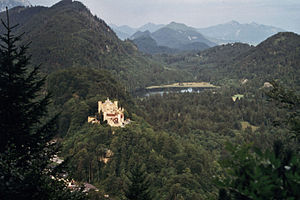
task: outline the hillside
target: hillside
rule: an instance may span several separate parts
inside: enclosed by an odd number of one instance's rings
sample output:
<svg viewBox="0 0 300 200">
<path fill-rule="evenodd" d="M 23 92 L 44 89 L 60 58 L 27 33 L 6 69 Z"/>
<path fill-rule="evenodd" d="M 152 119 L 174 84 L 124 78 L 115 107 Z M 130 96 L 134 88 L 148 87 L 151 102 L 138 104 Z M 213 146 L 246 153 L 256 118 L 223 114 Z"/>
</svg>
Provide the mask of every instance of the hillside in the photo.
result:
<svg viewBox="0 0 300 200">
<path fill-rule="evenodd" d="M 113 30 L 119 38 L 119 39 L 124 40 L 128 38 L 130 38 L 131 34 L 126 32 L 127 31 L 124 31 L 118 27 L 119 26 L 113 24 L 109 24 L 109 25 Z"/>
<path fill-rule="evenodd" d="M 247 43 L 255 45 L 261 42 L 271 36 L 279 32 L 283 32 L 284 30 L 276 27 L 263 25 L 261 24 L 253 23 L 255 22 L 248 24 L 240 24 L 240 23 L 236 21 L 232 21 L 227 23 L 208 27 L 206 28 L 201 28 L 197 29 L 199 32 L 210 38 L 214 38 L 214 40 L 220 43 L 233 42 L 238 42 Z"/>
<path fill-rule="evenodd" d="M 165 25 L 161 24 L 147 23 L 138 28 L 133 28 L 127 25 L 118 26 L 114 24 L 112 24 L 108 25 L 112 28 L 119 38 L 123 40 L 129 38 L 135 33 L 140 31 L 141 32 L 148 31 L 153 32 L 163 27 Z"/>
<path fill-rule="evenodd" d="M 102 20 L 92 15 L 88 9 L 80 2 L 68 0 L 64 0 L 49 8 L 43 7 L 28 7 L 30 8 L 18 7 L 10 10 L 11 24 L 19 23 L 18 32 L 27 32 L 24 36 L 24 42 L 32 41 L 30 52 L 32 55 L 32 63 L 37 65 L 42 64 L 41 71 L 48 73 L 65 68 L 83 66 L 108 70 L 126 85 L 128 90 L 134 90 L 155 83 L 162 83 L 168 79 L 172 80 L 176 77 L 183 76 L 174 71 L 169 71 L 164 68 L 158 63 L 153 62 L 152 60 L 141 55 L 134 44 L 129 41 L 121 41 L 107 24 Z M 1 18 L 5 17 L 4 13 L 1 13 Z"/>
<path fill-rule="evenodd" d="M 233 62 L 241 56 L 245 54 L 254 47 L 247 44 L 237 43 L 229 44 L 217 46 L 196 53 L 194 52 L 177 55 L 157 55 L 156 58 L 161 62 L 166 63 L 169 67 L 185 71 L 193 75 L 195 80 L 202 81 L 213 82 L 217 84 L 222 80 L 231 77 L 226 73 L 222 74 L 221 72 L 225 67 L 228 64 Z"/>
<path fill-rule="evenodd" d="M 94 115 L 97 109 L 97 102 L 101 99 L 106 99 L 107 97 L 118 100 L 123 107 L 125 107 L 128 113 L 132 112 L 134 106 L 133 101 L 128 92 L 126 92 L 124 86 L 119 82 L 106 70 L 92 69 L 85 67 L 72 67 L 67 69 L 59 70 L 49 75 L 47 82 L 47 90 L 52 94 L 53 102 L 53 111 L 61 113 L 59 117 L 59 135 L 63 136 L 75 130 L 85 123 L 88 115 Z"/>
<path fill-rule="evenodd" d="M 146 35 L 141 35 L 137 37 L 138 38 L 132 40 L 134 44 L 138 47 L 139 51 L 141 51 L 148 54 L 158 54 L 165 53 L 170 54 L 179 52 L 179 50 L 177 49 L 173 49 L 168 47 L 162 46 L 158 46 L 157 42 L 149 35 L 145 34 Z M 137 33 L 139 33 L 138 31 Z"/>
<path fill-rule="evenodd" d="M 229 66 L 228 67 L 227 71 L 230 71 L 234 73 L 236 77 L 241 78 L 255 79 L 260 82 L 258 84 L 262 85 L 263 83 L 272 79 L 277 79 L 288 85 L 295 87 L 300 87 L 300 67 L 300 36 L 294 33 L 287 32 L 283 32 L 275 35 L 269 38 L 261 43 L 256 47 L 252 49 L 244 55 L 235 61 L 233 65 Z"/>
<path fill-rule="evenodd" d="M 212 46 L 216 45 L 205 38 L 205 37 L 195 30 L 183 24 L 180 24 L 173 22 L 166 26 L 152 33 L 152 37 L 157 41 L 158 45 L 165 46 L 172 48 L 175 48 L 180 49 L 182 45 L 191 44 L 196 42 L 205 44 L 203 49 L 208 46 Z"/>
<path fill-rule="evenodd" d="M 284 33 L 279 33 L 269 38 L 255 47 L 240 43 L 228 44 L 214 47 L 196 54 L 195 53 L 191 53 L 179 55 L 169 55 L 157 56 L 158 60 L 162 61 L 176 69 L 180 69 L 188 72 L 194 75 L 196 80 L 212 82 L 216 84 L 226 85 L 231 84 L 239 87 L 241 79 L 249 79 L 250 81 L 247 85 L 253 90 L 262 87 L 263 84 L 273 79 L 277 79 L 292 87 L 300 87 L 299 81 L 300 73 L 299 69 L 300 51 L 300 36 L 294 33 L 282 32 Z"/>
</svg>

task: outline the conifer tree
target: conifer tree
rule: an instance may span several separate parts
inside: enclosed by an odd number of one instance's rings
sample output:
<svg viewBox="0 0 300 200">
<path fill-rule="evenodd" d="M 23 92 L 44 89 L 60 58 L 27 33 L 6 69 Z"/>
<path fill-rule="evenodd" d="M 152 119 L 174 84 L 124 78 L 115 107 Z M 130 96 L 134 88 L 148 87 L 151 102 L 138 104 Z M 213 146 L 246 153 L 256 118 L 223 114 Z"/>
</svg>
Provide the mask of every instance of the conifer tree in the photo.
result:
<svg viewBox="0 0 300 200">
<path fill-rule="evenodd" d="M 0 195 L 1 199 L 82 199 L 82 196 L 76 192 L 72 194 L 64 185 L 51 179 L 50 176 L 51 171 L 47 167 L 56 150 L 50 142 L 55 133 L 55 126 L 56 116 L 51 119 L 47 118 L 47 108 L 50 96 L 43 91 L 43 86 L 46 78 L 40 78 L 39 73 L 39 67 L 37 66 L 30 69 L 30 56 L 25 55 L 30 44 L 24 45 L 20 45 L 22 35 L 15 35 L 11 32 L 18 26 L 11 26 L 7 10 L 7 19 L 5 23 L 1 18 L 2 25 L 5 27 L 5 33 L 0 36 Z"/>
<path fill-rule="evenodd" d="M 127 190 L 126 189 L 125 196 L 130 200 L 151 200 L 149 190 L 150 184 L 147 178 L 147 174 L 144 168 L 144 167 L 139 164 L 136 164 L 130 171 L 130 173 L 128 177 L 130 181 L 130 183 Z"/>
</svg>

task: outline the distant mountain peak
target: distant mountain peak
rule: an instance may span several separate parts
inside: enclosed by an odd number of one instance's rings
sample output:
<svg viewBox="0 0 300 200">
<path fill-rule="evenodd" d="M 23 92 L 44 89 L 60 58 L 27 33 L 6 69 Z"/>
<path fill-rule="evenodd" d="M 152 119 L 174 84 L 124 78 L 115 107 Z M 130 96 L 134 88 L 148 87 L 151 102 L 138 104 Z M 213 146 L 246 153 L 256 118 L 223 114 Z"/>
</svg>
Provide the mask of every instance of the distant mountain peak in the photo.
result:
<svg viewBox="0 0 300 200">
<path fill-rule="evenodd" d="M 233 25 L 242 25 L 237 21 L 233 20 L 229 22 L 226 24 Z"/>
<path fill-rule="evenodd" d="M 188 27 L 188 26 L 182 23 L 178 23 L 173 21 L 171 22 L 167 25 L 165 26 L 169 26 L 170 28 L 170 26 L 183 27 Z"/>
<path fill-rule="evenodd" d="M 242 24 L 236 21 L 233 20 L 229 22 L 224 24 L 220 24 L 218 25 L 205 28 L 202 28 L 198 29 L 199 32 L 210 38 L 214 38 L 214 39 L 222 41 L 223 44 L 225 41 L 229 42 L 241 42 L 245 43 L 254 44 L 254 45 L 258 44 L 269 37 L 279 32 L 285 31 L 283 29 L 277 28 L 276 27 L 259 24 L 255 22 L 247 23 Z"/>
<path fill-rule="evenodd" d="M 165 28 L 169 28 L 177 31 L 184 31 L 191 30 L 195 31 L 196 29 L 193 28 L 186 25 L 182 23 L 178 23 L 173 21 L 174 22 L 172 22 L 165 26 Z"/>
<path fill-rule="evenodd" d="M 145 31 L 138 31 L 129 38 L 132 40 L 143 37 L 151 37 L 151 32 L 147 30 Z"/>
<path fill-rule="evenodd" d="M 137 29 L 141 31 L 145 31 L 147 30 L 151 32 L 155 32 L 156 31 L 164 26 L 163 24 L 157 24 L 149 22 L 148 23 L 144 25 Z"/>
</svg>

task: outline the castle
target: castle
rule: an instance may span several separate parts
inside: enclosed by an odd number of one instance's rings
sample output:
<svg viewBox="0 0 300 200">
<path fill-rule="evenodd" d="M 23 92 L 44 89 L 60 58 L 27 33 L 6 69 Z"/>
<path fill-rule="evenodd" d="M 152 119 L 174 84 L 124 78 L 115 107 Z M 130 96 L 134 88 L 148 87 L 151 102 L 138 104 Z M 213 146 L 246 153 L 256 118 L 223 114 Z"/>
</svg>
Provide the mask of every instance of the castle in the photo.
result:
<svg viewBox="0 0 300 200">
<path fill-rule="evenodd" d="M 105 102 L 99 101 L 98 102 L 98 114 L 101 116 L 99 117 L 103 116 L 103 121 L 107 121 L 107 124 L 111 126 L 112 127 L 123 127 L 127 124 L 128 124 L 130 120 L 125 120 L 124 113 L 124 108 L 119 108 L 118 105 L 118 101 L 113 101 L 115 102 L 110 101 L 108 97 L 107 100 Z M 88 117 L 88 122 L 93 124 L 98 123 L 96 124 L 100 124 L 100 121 L 95 117 Z"/>
</svg>

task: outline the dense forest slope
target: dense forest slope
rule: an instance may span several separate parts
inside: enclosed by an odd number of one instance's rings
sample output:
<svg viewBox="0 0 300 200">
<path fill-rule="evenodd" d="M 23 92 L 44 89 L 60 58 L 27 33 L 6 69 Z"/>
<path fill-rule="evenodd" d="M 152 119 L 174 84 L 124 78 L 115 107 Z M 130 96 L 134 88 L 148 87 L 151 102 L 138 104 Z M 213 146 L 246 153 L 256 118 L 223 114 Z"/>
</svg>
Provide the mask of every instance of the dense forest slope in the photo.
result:
<svg viewBox="0 0 300 200">
<path fill-rule="evenodd" d="M 151 35 L 144 32 L 146 34 L 142 35 L 141 35 L 132 40 L 134 43 L 138 48 L 141 51 L 148 54 L 158 54 L 167 53 L 167 54 L 179 52 L 179 51 L 180 50 L 171 48 L 164 46 L 159 46 L 155 40 L 151 37 Z M 137 34 L 139 33 L 141 32 L 137 32 Z"/>
<path fill-rule="evenodd" d="M 260 84 L 271 79 L 278 79 L 286 84 L 291 85 L 295 84 L 300 86 L 299 82 L 300 78 L 300 36 L 294 33 L 285 32 L 283 33 L 279 33 L 269 38 L 251 50 L 234 62 L 233 67 L 228 67 L 228 71 L 233 71 L 238 78 L 245 78 L 252 79 L 257 78 L 260 82 Z"/>
<path fill-rule="evenodd" d="M 11 22 L 13 24 L 19 23 L 18 32 L 20 33 L 25 32 L 24 41 L 32 41 L 30 52 L 32 55 L 32 64 L 42 64 L 41 71 L 49 73 L 61 69 L 72 67 L 84 66 L 102 69 L 106 69 L 125 83 L 126 87 L 131 90 L 149 85 L 160 83 L 169 78 L 171 81 L 175 77 L 183 77 L 175 71 L 169 71 L 160 64 L 155 62 L 141 55 L 134 44 L 129 41 L 121 41 L 107 24 L 102 20 L 92 15 L 88 9 L 80 2 L 68 0 L 64 0 L 49 8 L 41 7 L 29 7 L 31 8 L 18 7 L 10 10 Z M 5 19 L 5 13 L 1 13 L 0 17 Z"/>
<path fill-rule="evenodd" d="M 215 82 L 213 83 L 224 85 L 230 84 L 239 85 L 242 79 L 248 79 L 250 84 L 255 88 L 261 87 L 264 83 L 273 79 L 277 79 L 291 86 L 299 86 L 299 79 L 300 73 L 299 69 L 300 51 L 300 36 L 294 33 L 284 32 L 283 33 L 279 33 L 269 38 L 255 47 L 246 44 L 236 43 L 218 46 L 196 53 L 183 54 L 179 56 L 175 55 L 165 55 L 157 56 L 157 59 L 164 62 L 169 65 L 179 69 L 185 70 L 194 75 L 197 80 Z"/>
<path fill-rule="evenodd" d="M 126 116 L 130 116 L 135 107 L 132 99 L 123 86 L 106 70 L 92 69 L 85 67 L 74 67 L 66 69 L 59 70 L 49 75 L 47 82 L 47 87 L 53 98 L 53 108 L 54 112 L 60 112 L 59 123 L 59 135 L 63 136 L 73 130 L 78 128 L 86 122 L 88 116 L 92 116 L 97 112 L 98 100 L 105 100 L 108 96 L 113 100 L 118 100 L 121 106 L 127 110 Z"/>
<path fill-rule="evenodd" d="M 60 113 L 58 134 L 63 138 L 63 148 L 61 156 L 70 158 L 68 165 L 70 175 L 78 181 L 91 183 L 99 188 L 101 194 L 109 194 L 112 199 L 123 199 L 130 182 L 129 178 L 133 169 L 143 170 L 143 175 L 147 181 L 147 188 L 151 199 L 171 198 L 175 195 L 183 197 L 190 200 L 208 198 L 216 195 L 216 188 L 212 183 L 212 169 L 219 167 L 213 161 L 216 155 L 210 154 L 196 143 L 191 143 L 169 133 L 157 131 L 142 118 L 134 113 L 143 113 L 128 94 L 123 86 L 106 70 L 92 69 L 85 67 L 74 67 L 66 69 L 59 70 L 48 76 L 47 86 L 53 97 L 53 106 L 51 111 Z M 97 125 L 87 124 L 87 116 L 93 116 L 97 111 L 97 101 L 106 99 L 108 97 L 118 101 L 125 110 L 125 117 L 130 118 L 132 122 L 124 128 L 112 128 L 105 124 Z M 110 150 L 113 154 L 105 164 L 102 159 Z"/>
</svg>

